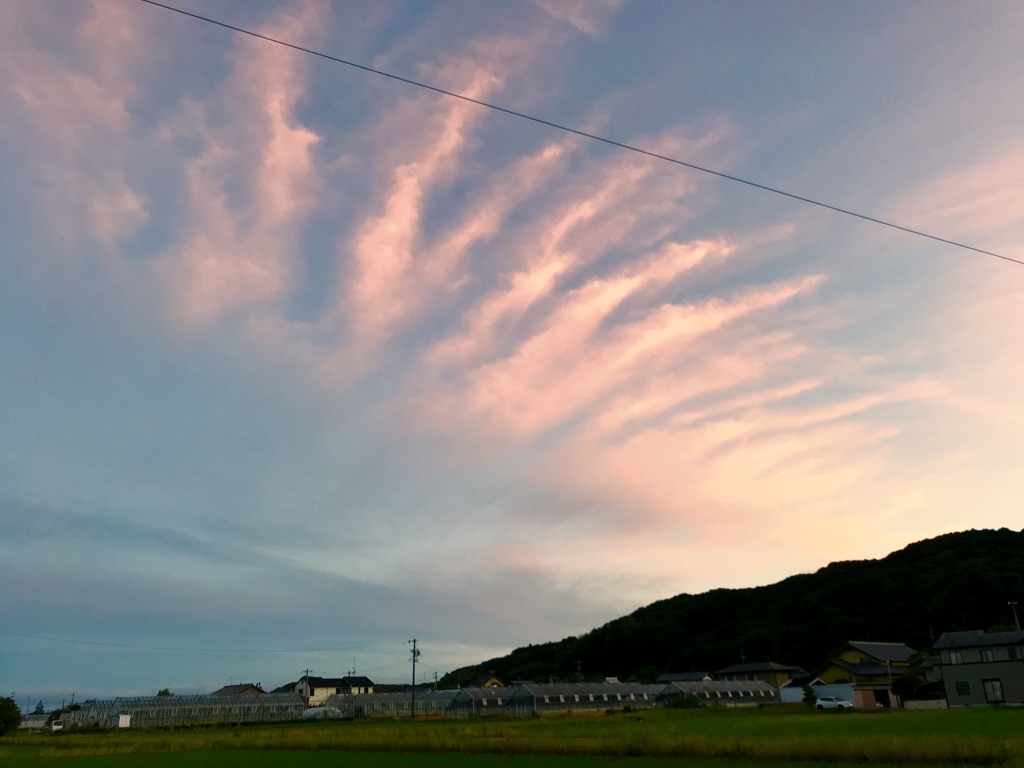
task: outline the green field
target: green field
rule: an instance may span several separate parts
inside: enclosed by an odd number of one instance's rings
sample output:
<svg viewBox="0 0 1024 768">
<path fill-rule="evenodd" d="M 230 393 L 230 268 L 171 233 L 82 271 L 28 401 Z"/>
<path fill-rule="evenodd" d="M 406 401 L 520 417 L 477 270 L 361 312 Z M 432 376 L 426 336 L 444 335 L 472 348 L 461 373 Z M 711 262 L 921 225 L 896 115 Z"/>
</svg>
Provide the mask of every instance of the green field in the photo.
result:
<svg viewBox="0 0 1024 768">
<path fill-rule="evenodd" d="M 1002 709 L 943 710 L 920 712 L 818 713 L 798 708 L 763 710 L 665 710 L 586 717 L 550 717 L 521 720 L 451 720 L 315 722 L 274 725 L 15 735 L 0 740 L 0 764 L 29 768 L 133 768 L 137 766 L 299 766 L 422 766 L 540 768 L 559 766 L 646 768 L 682 763 L 693 768 L 741 768 L 770 761 L 775 766 L 790 764 L 993 765 L 1024 768 L 1024 710 Z"/>
</svg>

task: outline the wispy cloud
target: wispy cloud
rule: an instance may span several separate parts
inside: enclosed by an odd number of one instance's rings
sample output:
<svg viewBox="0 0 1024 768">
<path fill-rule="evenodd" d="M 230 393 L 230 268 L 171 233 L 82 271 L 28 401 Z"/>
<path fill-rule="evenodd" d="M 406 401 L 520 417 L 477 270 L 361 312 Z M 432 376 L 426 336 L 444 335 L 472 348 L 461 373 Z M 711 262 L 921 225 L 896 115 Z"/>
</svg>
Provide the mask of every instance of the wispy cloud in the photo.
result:
<svg viewBox="0 0 1024 768">
<path fill-rule="evenodd" d="M 200 142 L 201 150 L 184 164 L 184 192 L 187 202 L 187 219 L 179 241 L 164 257 L 166 271 L 177 285 L 179 311 L 190 322 L 207 322 L 219 313 L 243 306 L 278 300 L 291 288 L 298 261 L 296 250 L 303 223 L 315 204 L 320 184 L 313 153 L 320 138 L 296 117 L 296 107 L 305 92 L 306 59 L 293 51 L 248 40 L 237 40 L 233 56 L 233 73 L 212 103 L 187 102 L 178 117 L 163 129 L 164 141 L 191 140 Z M 283 14 L 261 29 L 262 33 L 301 43 L 314 44 L 324 24 L 325 11 L 312 1 Z"/>
</svg>

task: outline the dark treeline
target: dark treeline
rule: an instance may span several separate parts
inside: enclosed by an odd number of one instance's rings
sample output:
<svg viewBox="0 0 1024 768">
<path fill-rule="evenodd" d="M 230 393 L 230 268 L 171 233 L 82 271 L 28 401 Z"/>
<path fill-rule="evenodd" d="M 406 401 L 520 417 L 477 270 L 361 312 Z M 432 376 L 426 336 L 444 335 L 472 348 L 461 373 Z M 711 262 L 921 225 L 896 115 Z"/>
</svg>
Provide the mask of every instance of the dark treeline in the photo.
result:
<svg viewBox="0 0 1024 768">
<path fill-rule="evenodd" d="M 1005 529 L 954 533 L 912 544 L 882 559 L 833 563 L 814 573 L 794 576 L 772 585 L 745 589 L 719 589 L 696 595 L 683 594 L 651 604 L 584 635 L 516 649 L 511 654 L 450 672 L 441 679 L 440 687 L 456 687 L 490 671 L 503 680 L 576 680 L 578 674 L 590 680 L 608 676 L 649 681 L 660 673 L 702 670 L 713 671 L 742 661 L 774 661 L 798 665 L 812 672 L 849 640 L 895 641 L 925 650 L 941 632 L 1011 625 L 1013 616 L 1007 602 L 1018 599 L 1024 609 L 1024 533 Z"/>
</svg>

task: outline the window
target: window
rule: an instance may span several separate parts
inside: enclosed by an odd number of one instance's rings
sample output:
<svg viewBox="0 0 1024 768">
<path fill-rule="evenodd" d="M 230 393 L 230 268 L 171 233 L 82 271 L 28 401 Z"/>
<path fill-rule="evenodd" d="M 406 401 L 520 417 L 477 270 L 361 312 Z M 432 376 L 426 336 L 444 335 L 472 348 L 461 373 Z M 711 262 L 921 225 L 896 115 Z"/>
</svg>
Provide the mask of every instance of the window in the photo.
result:
<svg viewBox="0 0 1024 768">
<path fill-rule="evenodd" d="M 645 701 L 648 700 L 648 695 L 647 693 L 643 693 L 643 698 Z"/>
<path fill-rule="evenodd" d="M 993 662 L 993 651 L 990 649 L 981 649 L 981 662 Z"/>
<path fill-rule="evenodd" d="M 549 696 L 545 695 L 544 698 L 544 703 L 546 704 L 550 703 Z"/>
<path fill-rule="evenodd" d="M 1002 691 L 1001 680 L 997 679 L 989 679 L 983 681 L 984 690 L 986 702 L 991 703 L 1000 703 L 1004 702 L 1003 689 Z"/>
<path fill-rule="evenodd" d="M 963 664 L 963 657 L 961 651 L 950 651 L 949 656 L 949 664 Z"/>
<path fill-rule="evenodd" d="M 594 701 L 594 696 L 593 694 L 589 694 L 589 701 L 592 702 Z"/>
<path fill-rule="evenodd" d="M 958 696 L 970 696 L 970 685 L 968 681 L 956 681 L 956 692 Z"/>
<path fill-rule="evenodd" d="M 580 700 L 580 698 L 578 694 L 577 693 L 574 697 L 575 702 L 579 702 Z"/>
<path fill-rule="evenodd" d="M 482 707 L 486 707 L 487 705 L 487 700 L 488 699 L 485 698 L 481 699 L 481 705 Z"/>
<path fill-rule="evenodd" d="M 603 699 L 606 703 L 608 700 L 608 694 L 603 694 Z"/>
<path fill-rule="evenodd" d="M 616 694 L 618 702 L 622 700 L 622 695 L 620 694 Z"/>
<path fill-rule="evenodd" d="M 309 690 L 309 695 L 312 696 L 313 696 L 315 692 L 315 688 L 314 687 L 310 687 Z"/>
<path fill-rule="evenodd" d="M 497 698 L 496 701 L 497 705 L 500 706 L 502 705 L 502 700 L 501 698 Z"/>
<path fill-rule="evenodd" d="M 560 703 L 564 703 L 565 699 L 564 700 L 564 695 L 559 695 L 559 701 Z"/>
</svg>

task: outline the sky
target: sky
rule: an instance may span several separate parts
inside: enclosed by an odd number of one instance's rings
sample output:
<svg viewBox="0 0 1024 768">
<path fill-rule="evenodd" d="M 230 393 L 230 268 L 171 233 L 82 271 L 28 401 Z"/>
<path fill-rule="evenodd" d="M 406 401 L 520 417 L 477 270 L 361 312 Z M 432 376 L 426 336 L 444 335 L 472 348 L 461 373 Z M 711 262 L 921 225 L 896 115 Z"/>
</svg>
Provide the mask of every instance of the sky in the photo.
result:
<svg viewBox="0 0 1024 768">
<path fill-rule="evenodd" d="M 275 45 L 133 0 L 10 0 L 0 5 L 0 689 L 25 705 L 79 696 L 209 691 L 233 681 L 276 686 L 302 675 L 366 674 L 380 683 L 409 680 L 409 639 L 418 638 L 424 679 L 525 645 L 576 635 L 651 602 L 683 592 L 764 584 L 838 560 L 872 558 L 946 531 L 1022 526 L 1019 467 L 1024 463 L 1024 267 L 797 202 Z M 178 7 L 318 51 L 1002 255 L 1024 260 L 1023 6 L 1018 2 L 680 3 L 556 0 L 469 3 L 175 0 Z"/>
</svg>

